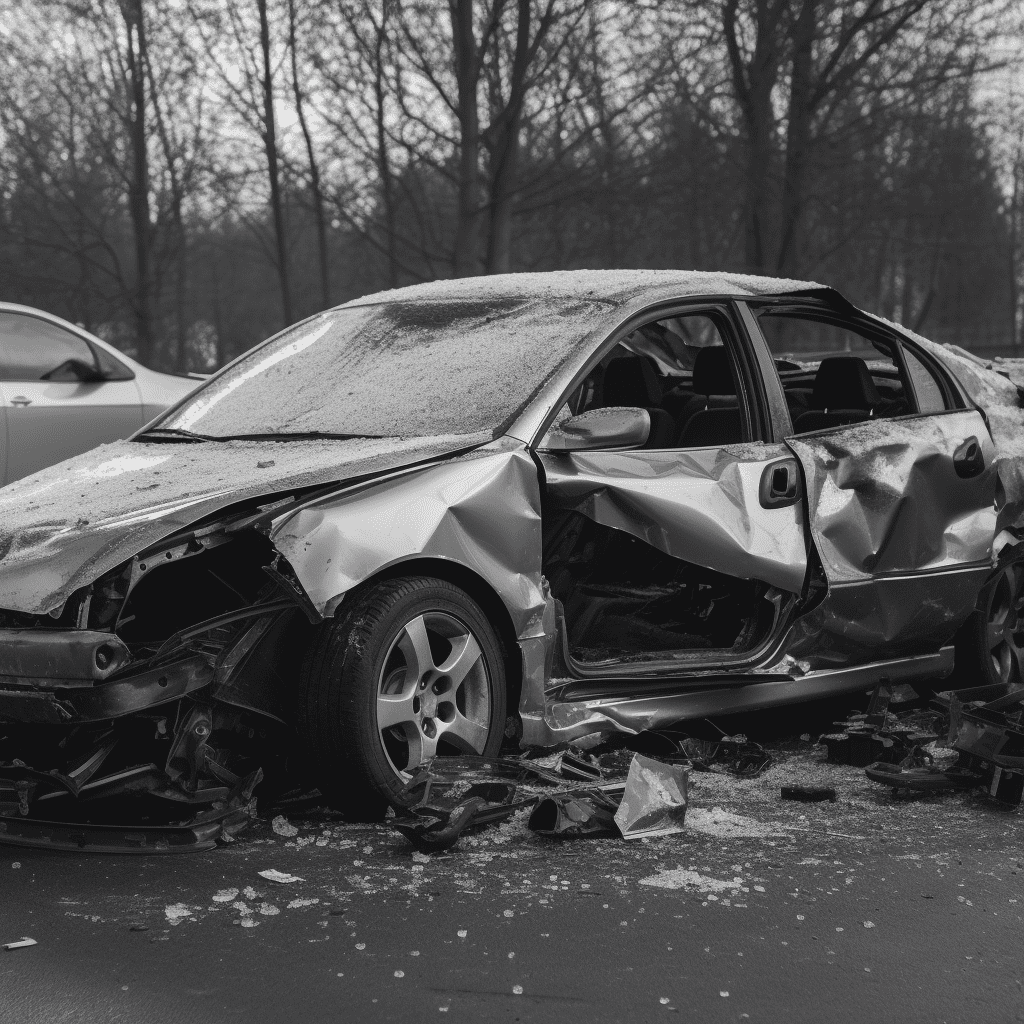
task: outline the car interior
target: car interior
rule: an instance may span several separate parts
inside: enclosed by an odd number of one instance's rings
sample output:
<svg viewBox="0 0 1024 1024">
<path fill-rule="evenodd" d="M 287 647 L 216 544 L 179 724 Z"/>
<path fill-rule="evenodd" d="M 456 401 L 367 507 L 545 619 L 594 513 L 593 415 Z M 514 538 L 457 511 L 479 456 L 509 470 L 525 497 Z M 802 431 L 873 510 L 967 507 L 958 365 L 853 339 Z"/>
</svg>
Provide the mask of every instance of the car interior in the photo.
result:
<svg viewBox="0 0 1024 1024">
<path fill-rule="evenodd" d="M 758 311 L 758 324 L 771 352 L 783 386 L 795 434 L 803 434 L 850 425 L 872 419 L 889 418 L 909 414 L 915 410 L 893 345 L 885 340 L 806 312 L 769 306 Z M 921 364 L 918 369 L 927 375 L 931 372 Z M 932 380 L 931 392 L 938 390 L 938 383 Z"/>
<path fill-rule="evenodd" d="M 644 408 L 651 417 L 651 430 L 645 449 L 717 446 L 747 441 L 742 421 L 736 374 L 731 353 L 726 347 L 717 317 L 702 313 L 647 323 L 624 339 L 595 367 L 569 400 L 569 412 L 576 414 L 599 408 L 624 406 Z"/>
<path fill-rule="evenodd" d="M 646 323 L 623 340 L 590 373 L 569 400 L 567 413 L 576 414 L 598 408 L 626 406 L 646 409 L 652 428 L 644 449 L 718 447 L 752 440 L 745 430 L 735 361 L 718 317 L 703 312 Z M 915 411 L 892 345 L 883 339 L 870 336 L 804 311 L 769 307 L 758 311 L 758 322 L 773 355 L 785 393 L 795 434 L 804 434 L 870 420 L 904 415 Z M 940 386 L 923 364 L 914 363 L 916 389 L 929 395 L 930 411 L 943 408 Z"/>
</svg>

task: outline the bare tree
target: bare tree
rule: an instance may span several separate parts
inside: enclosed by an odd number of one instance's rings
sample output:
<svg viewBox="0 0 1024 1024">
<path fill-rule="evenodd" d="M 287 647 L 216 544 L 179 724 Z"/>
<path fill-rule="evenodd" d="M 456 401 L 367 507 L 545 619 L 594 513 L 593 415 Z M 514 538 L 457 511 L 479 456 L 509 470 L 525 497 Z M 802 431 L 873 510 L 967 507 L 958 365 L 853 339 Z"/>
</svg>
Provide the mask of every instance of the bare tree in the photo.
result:
<svg viewBox="0 0 1024 1024">
<path fill-rule="evenodd" d="M 318 159 L 306 108 L 306 90 L 299 68 L 299 40 L 295 0 L 287 0 L 288 26 L 288 39 L 292 84 L 296 113 L 303 138 L 306 154 L 317 241 L 317 250 L 320 276 L 321 302 L 324 309 L 331 305 L 331 293 L 327 235 L 327 220 Z"/>
<path fill-rule="evenodd" d="M 250 4 L 245 0 L 187 0 L 192 20 L 203 42 L 209 63 L 217 72 L 223 95 L 244 125 L 258 136 L 263 154 L 272 228 L 269 254 L 277 276 L 282 318 L 285 325 L 292 323 L 294 318 L 282 180 L 282 156 L 275 103 L 277 96 L 275 70 L 277 52 L 267 0 L 252 0 L 256 17 L 253 24 Z"/>
</svg>

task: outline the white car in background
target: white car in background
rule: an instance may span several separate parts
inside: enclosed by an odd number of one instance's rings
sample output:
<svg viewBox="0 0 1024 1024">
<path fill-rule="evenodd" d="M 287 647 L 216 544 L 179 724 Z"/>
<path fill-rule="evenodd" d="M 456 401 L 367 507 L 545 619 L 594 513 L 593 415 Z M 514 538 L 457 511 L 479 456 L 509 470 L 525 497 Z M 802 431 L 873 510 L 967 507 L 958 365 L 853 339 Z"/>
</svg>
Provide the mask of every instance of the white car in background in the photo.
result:
<svg viewBox="0 0 1024 1024">
<path fill-rule="evenodd" d="M 125 438 L 192 391 L 204 377 L 172 375 L 149 370 L 90 333 L 42 310 L 0 301 L 0 486 L 107 442 Z"/>
</svg>

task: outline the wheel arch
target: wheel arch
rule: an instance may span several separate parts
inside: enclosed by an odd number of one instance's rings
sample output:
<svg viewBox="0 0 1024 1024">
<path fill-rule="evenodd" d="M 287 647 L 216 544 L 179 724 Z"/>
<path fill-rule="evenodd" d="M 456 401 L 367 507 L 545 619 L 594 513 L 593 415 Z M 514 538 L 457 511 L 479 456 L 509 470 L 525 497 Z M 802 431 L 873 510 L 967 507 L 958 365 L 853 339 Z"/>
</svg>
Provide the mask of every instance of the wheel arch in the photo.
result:
<svg viewBox="0 0 1024 1024">
<path fill-rule="evenodd" d="M 480 607 L 497 632 L 504 656 L 507 693 L 506 697 L 507 715 L 518 714 L 522 685 L 522 657 L 512 616 L 498 593 L 485 578 L 471 568 L 457 561 L 438 557 L 418 556 L 391 563 L 365 579 L 338 600 L 331 602 L 335 615 L 347 606 L 356 594 L 361 594 L 385 581 L 412 576 L 427 576 L 444 580 L 464 590 Z"/>
</svg>

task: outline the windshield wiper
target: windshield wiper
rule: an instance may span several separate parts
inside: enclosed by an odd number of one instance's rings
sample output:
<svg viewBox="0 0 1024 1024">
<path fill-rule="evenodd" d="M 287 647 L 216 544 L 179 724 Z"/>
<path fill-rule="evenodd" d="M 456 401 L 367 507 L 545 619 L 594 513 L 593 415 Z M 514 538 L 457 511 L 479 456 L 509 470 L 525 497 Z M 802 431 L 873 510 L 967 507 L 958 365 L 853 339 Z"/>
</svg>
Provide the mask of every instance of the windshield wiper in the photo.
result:
<svg viewBox="0 0 1024 1024">
<path fill-rule="evenodd" d="M 163 427 L 153 427 L 142 432 L 138 437 L 158 437 L 165 436 L 169 440 L 177 438 L 189 441 L 217 441 L 223 439 L 215 436 L 198 433 L 184 429 Z"/>
<path fill-rule="evenodd" d="M 341 433 L 317 431 L 307 431 L 305 432 L 274 432 L 219 435 L 214 439 L 223 441 L 232 440 L 249 440 L 253 441 L 266 440 L 272 441 L 313 440 L 323 439 L 328 440 L 381 439 L 385 435 L 376 435 L 356 433 Z"/>
<path fill-rule="evenodd" d="M 143 432 L 139 437 L 163 438 L 167 440 L 180 439 L 186 441 L 285 441 L 318 439 L 331 440 L 382 439 L 385 435 L 379 435 L 314 431 L 300 432 L 278 432 L 246 433 L 222 435 L 211 435 L 194 432 L 186 429 L 166 427 L 155 427 Z"/>
</svg>

